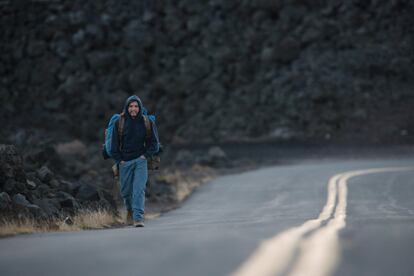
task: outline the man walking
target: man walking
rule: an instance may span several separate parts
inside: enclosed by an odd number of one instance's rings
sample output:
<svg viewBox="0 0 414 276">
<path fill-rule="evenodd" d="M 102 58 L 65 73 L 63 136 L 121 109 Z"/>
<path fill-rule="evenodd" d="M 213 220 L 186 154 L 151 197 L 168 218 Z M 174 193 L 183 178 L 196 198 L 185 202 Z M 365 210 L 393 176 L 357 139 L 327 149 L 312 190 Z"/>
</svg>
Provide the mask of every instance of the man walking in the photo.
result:
<svg viewBox="0 0 414 276">
<path fill-rule="evenodd" d="M 156 127 L 148 118 L 144 118 L 142 101 L 134 95 L 129 97 L 126 101 L 123 112 L 117 123 L 117 127 L 113 127 L 112 142 L 112 156 L 119 165 L 120 189 L 127 211 L 127 223 L 132 224 L 136 227 L 144 227 L 145 188 L 148 176 L 147 165 L 147 158 L 149 158 L 159 151 L 159 145 Z M 151 128 L 151 135 L 147 135 L 147 125 L 149 121 Z"/>
</svg>

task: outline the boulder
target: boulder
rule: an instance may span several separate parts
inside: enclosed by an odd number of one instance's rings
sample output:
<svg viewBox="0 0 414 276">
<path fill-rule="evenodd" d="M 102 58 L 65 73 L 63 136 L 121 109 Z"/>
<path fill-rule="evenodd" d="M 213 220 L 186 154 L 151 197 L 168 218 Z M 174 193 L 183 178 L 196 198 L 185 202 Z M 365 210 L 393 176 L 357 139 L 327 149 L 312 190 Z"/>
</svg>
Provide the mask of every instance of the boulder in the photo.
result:
<svg viewBox="0 0 414 276">
<path fill-rule="evenodd" d="M 175 191 L 175 190 L 174 186 L 170 183 L 166 181 L 162 180 L 164 181 L 153 181 L 155 182 L 151 185 L 151 189 L 149 191 L 148 196 L 151 198 L 170 197 L 174 195 Z"/>
<path fill-rule="evenodd" d="M 45 183 L 49 183 L 52 179 L 54 176 L 53 172 L 46 166 L 42 166 L 37 172 L 37 175 L 41 181 Z"/>
<path fill-rule="evenodd" d="M 73 223 L 74 223 L 72 218 L 69 216 L 65 217 L 65 218 L 63 222 L 68 225 L 73 225 Z"/>
<path fill-rule="evenodd" d="M 72 44 L 76 46 L 78 46 L 82 44 L 85 40 L 85 31 L 81 29 L 82 30 L 79 30 L 75 33 L 72 35 Z"/>
<path fill-rule="evenodd" d="M 60 205 L 57 201 L 53 199 L 48 199 L 45 198 L 41 199 L 36 199 L 32 202 L 36 205 L 39 206 L 46 215 L 51 218 L 54 217 L 58 217 L 60 213 L 59 211 L 60 207 Z"/>
<path fill-rule="evenodd" d="M 225 165 L 228 161 L 227 155 L 220 147 L 216 146 L 212 147 L 210 147 L 207 154 L 203 155 L 198 158 L 199 163 L 202 164 L 216 167 Z"/>
<path fill-rule="evenodd" d="M 136 19 L 130 21 L 124 29 L 124 40 L 123 44 L 128 48 L 135 49 L 150 48 L 154 43 L 153 35 L 151 34 L 149 29 L 140 20 Z"/>
<path fill-rule="evenodd" d="M 101 201 L 106 201 L 108 203 L 108 207 L 110 207 L 110 209 L 116 209 L 117 207 L 117 205 L 113 195 L 112 194 L 107 192 L 103 190 L 99 193 Z"/>
<path fill-rule="evenodd" d="M 69 95 L 75 95 L 80 92 L 85 92 L 89 90 L 88 82 L 88 78 L 86 74 L 79 76 L 74 76 L 72 75 L 67 77 L 64 81 L 58 88 L 59 93 L 61 93 Z"/>
<path fill-rule="evenodd" d="M 76 195 L 76 198 L 81 200 L 88 201 L 99 201 L 100 197 L 99 196 L 98 189 L 95 187 L 89 184 L 82 184 L 79 188 L 79 189 Z"/>
<path fill-rule="evenodd" d="M 287 38 L 278 43 L 279 44 L 275 47 L 275 51 L 273 53 L 274 58 L 278 61 L 282 62 L 283 63 L 289 63 L 295 59 L 300 55 L 301 49 L 300 45 L 300 41 L 297 40 L 292 38 Z"/>
<path fill-rule="evenodd" d="M 22 159 L 17 150 L 15 146 L 11 145 L 0 144 L 0 185 L 5 184 L 7 179 L 14 179 L 18 181 L 25 181 L 25 174 L 23 168 L 23 163 Z M 0 186 L 0 190 L 2 187 Z"/>
<path fill-rule="evenodd" d="M 25 196 L 19 193 L 19 194 L 14 195 L 13 198 L 13 203 L 20 206 L 26 207 L 31 204 L 26 198 Z"/>
<path fill-rule="evenodd" d="M 54 52 L 60 57 L 62 58 L 66 58 L 68 57 L 70 53 L 72 48 L 69 42 L 65 40 L 61 39 L 62 40 L 54 41 L 51 45 L 51 47 Z"/>
<path fill-rule="evenodd" d="M 10 194 L 21 193 L 26 191 L 26 187 L 25 183 L 20 182 L 13 179 L 8 179 L 5 184 L 4 187 L 4 191 L 8 192 Z"/>
<path fill-rule="evenodd" d="M 28 45 L 27 46 L 27 55 L 30 57 L 37 57 L 43 54 L 45 51 L 47 47 L 46 43 L 43 41 L 30 41 Z"/>
<path fill-rule="evenodd" d="M 81 185 L 80 183 L 76 182 L 76 183 L 64 180 L 61 180 L 61 186 L 62 190 L 66 192 L 71 194 L 72 196 L 76 195 Z"/>
<path fill-rule="evenodd" d="M 46 142 L 44 143 L 38 143 L 36 146 L 26 150 L 24 153 L 25 169 L 30 171 L 28 172 L 30 175 L 32 170 L 36 170 L 40 167 L 45 166 L 52 169 L 58 169 L 62 167 L 63 163 L 59 156 L 50 142 Z M 37 178 L 37 173 L 36 175 L 32 175 Z M 33 180 L 35 179 L 30 179 Z"/>
<path fill-rule="evenodd" d="M 87 23 L 87 16 L 86 16 L 84 11 L 80 10 L 76 11 L 73 11 L 68 14 L 69 23 L 72 25 L 77 26 L 85 23 L 86 21 Z"/>
<path fill-rule="evenodd" d="M 10 205 L 12 201 L 8 193 L 6 192 L 1 192 L 0 195 L 0 210 L 2 210 L 7 209 Z"/>
<path fill-rule="evenodd" d="M 39 185 L 35 191 L 36 191 L 42 196 L 46 196 L 51 192 L 51 188 L 47 185 L 46 184 L 43 184 Z"/>
<path fill-rule="evenodd" d="M 180 166 L 192 166 L 195 160 L 194 154 L 192 153 L 188 150 L 182 150 L 178 151 L 175 157 L 174 164 Z"/>
<path fill-rule="evenodd" d="M 28 179 L 26 181 L 26 186 L 31 190 L 32 190 L 36 189 L 37 185 L 38 184 L 34 183 L 36 182 Z"/>
<path fill-rule="evenodd" d="M 45 219 L 47 218 L 47 214 L 38 206 L 34 204 L 29 204 L 25 206 L 34 217 L 40 219 Z"/>
<path fill-rule="evenodd" d="M 75 198 L 71 195 L 65 192 L 61 191 L 59 191 L 56 195 L 56 197 L 58 200 L 61 206 L 61 207 L 66 208 L 72 209 L 76 209 L 80 207 L 78 203 Z"/>
<path fill-rule="evenodd" d="M 85 156 L 87 153 L 87 149 L 86 145 L 82 142 L 77 139 L 72 141 L 64 143 L 60 143 L 55 146 L 55 149 L 58 154 L 63 157 L 66 156 L 74 155 L 81 156 Z"/>
<path fill-rule="evenodd" d="M 95 52 L 88 54 L 87 59 L 89 66 L 94 70 L 99 71 L 108 70 L 112 68 L 117 62 L 116 57 L 113 53 L 109 52 Z"/>
<path fill-rule="evenodd" d="M 51 179 L 53 180 L 50 180 L 48 184 L 49 184 L 50 187 L 55 188 L 60 188 L 60 184 L 61 185 L 59 180 L 55 179 Z"/>
</svg>

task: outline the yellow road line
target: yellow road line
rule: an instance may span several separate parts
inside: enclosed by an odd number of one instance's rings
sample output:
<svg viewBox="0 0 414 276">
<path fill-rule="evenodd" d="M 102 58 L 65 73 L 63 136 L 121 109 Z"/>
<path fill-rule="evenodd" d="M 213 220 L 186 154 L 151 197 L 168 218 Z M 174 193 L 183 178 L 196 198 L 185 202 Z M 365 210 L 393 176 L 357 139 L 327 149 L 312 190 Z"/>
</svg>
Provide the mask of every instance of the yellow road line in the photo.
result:
<svg viewBox="0 0 414 276">
<path fill-rule="evenodd" d="M 300 226 L 289 229 L 268 240 L 264 241 L 245 263 L 236 271 L 233 274 L 233 276 L 248 276 L 252 275 L 263 276 L 278 275 L 286 270 L 288 265 L 291 263 L 296 249 L 300 248 L 300 254 L 289 273 L 289 275 L 298 276 L 304 275 L 309 276 L 315 275 L 319 276 L 330 275 L 335 268 L 340 258 L 340 246 L 338 236 L 339 231 L 345 227 L 346 223 L 347 189 L 347 181 L 352 177 L 368 174 L 386 172 L 412 170 L 412 168 L 377 168 L 375 169 L 361 170 L 348 172 L 335 175 L 329 180 L 327 200 L 325 206 L 317 219 L 309 220 Z M 316 230 L 310 237 L 304 239 L 304 235 Z M 324 227 L 318 229 L 324 221 L 330 219 Z"/>
<path fill-rule="evenodd" d="M 330 220 L 328 224 L 317 231 L 301 243 L 300 248 L 301 252 L 298 259 L 293 266 L 289 275 L 296 276 L 304 275 L 309 276 L 320 276 L 331 275 L 333 271 L 339 262 L 340 258 L 340 244 L 338 234 L 346 225 L 347 190 L 347 181 L 353 177 L 376 173 L 403 171 L 412 170 L 412 168 L 381 168 L 377 169 L 372 169 L 355 171 L 344 173 L 338 180 L 338 202 L 334 217 Z"/>
</svg>

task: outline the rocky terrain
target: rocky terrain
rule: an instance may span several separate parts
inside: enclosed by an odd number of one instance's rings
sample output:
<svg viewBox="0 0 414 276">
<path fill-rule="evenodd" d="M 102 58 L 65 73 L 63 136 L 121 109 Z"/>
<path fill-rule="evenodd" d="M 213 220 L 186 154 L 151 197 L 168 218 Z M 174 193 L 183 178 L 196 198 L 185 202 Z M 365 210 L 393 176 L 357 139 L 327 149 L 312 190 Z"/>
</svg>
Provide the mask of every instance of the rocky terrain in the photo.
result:
<svg viewBox="0 0 414 276">
<path fill-rule="evenodd" d="M 1 1 L 0 81 L 0 122 L 5 133 L 0 139 L 14 142 L 15 136 L 34 129 L 51 136 L 51 132 L 60 139 L 73 138 L 94 141 L 102 139 L 103 128 L 110 115 L 120 111 L 124 99 L 131 94 L 138 94 L 152 113 L 158 116 L 161 136 L 165 142 L 210 142 L 266 139 L 277 140 L 303 140 L 362 141 L 372 143 L 387 143 L 412 142 L 413 70 L 413 2 L 406 0 L 335 1 L 265 0 L 223 1 L 114 1 Z"/>
<path fill-rule="evenodd" d="M 63 222 L 68 219 L 73 224 L 72 217 L 81 212 L 86 211 L 92 213 L 96 211 L 104 211 L 122 220 L 122 213 L 123 205 L 119 193 L 119 185 L 112 175 L 111 168 L 112 162 L 103 160 L 89 149 L 81 141 L 77 140 L 72 142 L 60 144 L 53 147 L 49 145 L 43 145 L 33 149 L 19 149 L 12 145 L 0 145 L 0 227 L 10 221 L 20 221 L 28 219 L 42 223 L 52 223 Z M 181 150 L 173 162 L 174 166 L 168 166 L 157 172 L 150 172 L 146 194 L 148 215 L 152 216 L 175 207 L 203 182 L 209 180 L 215 175 L 214 168 L 223 167 L 238 167 L 238 164 L 232 165 L 226 154 L 218 147 L 213 147 L 203 155 L 196 156 L 189 151 Z"/>
<path fill-rule="evenodd" d="M 22 157 L 14 146 L 0 145 L 0 210 L 2 218 L 19 219 L 24 217 L 28 217 L 40 220 L 49 221 L 55 219 L 64 219 L 68 216 L 74 215 L 77 210 L 84 209 L 105 209 L 111 211 L 116 212 L 116 204 L 111 194 L 88 183 L 66 181 L 51 171 L 48 166 L 44 165 L 36 170 L 28 170 L 24 168 Z"/>
<path fill-rule="evenodd" d="M 114 211 L 113 184 L 109 162 L 101 160 L 100 151 L 105 125 L 112 114 L 121 110 L 125 98 L 132 94 L 138 94 L 152 114 L 156 114 L 160 136 L 166 150 L 163 160 L 165 170 L 150 179 L 152 189 L 147 193 L 149 206 L 167 206 L 184 198 L 199 179 L 207 177 L 209 168 L 249 166 L 249 159 L 229 160 L 219 147 L 197 153 L 185 150 L 176 152 L 173 145 L 187 145 L 270 141 L 277 142 L 393 144 L 413 144 L 414 72 L 411 67 L 414 62 L 414 2 L 406 0 L 301 1 L 297 0 L 189 1 L 129 1 L 123 0 L 81 1 L 50 0 L 0 1 L 0 105 L 0 206 L 3 213 L 22 214 L 42 219 L 67 216 L 80 208 L 105 208 Z"/>
</svg>

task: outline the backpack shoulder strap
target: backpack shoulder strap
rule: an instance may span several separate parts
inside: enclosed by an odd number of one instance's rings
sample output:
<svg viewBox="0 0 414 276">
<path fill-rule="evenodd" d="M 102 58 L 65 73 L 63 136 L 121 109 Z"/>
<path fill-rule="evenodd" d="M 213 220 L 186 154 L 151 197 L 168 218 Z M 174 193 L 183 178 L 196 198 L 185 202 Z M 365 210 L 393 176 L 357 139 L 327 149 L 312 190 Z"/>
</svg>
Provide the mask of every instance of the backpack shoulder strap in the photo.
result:
<svg viewBox="0 0 414 276">
<path fill-rule="evenodd" d="M 120 116 L 119 121 L 118 119 L 117 124 L 118 136 L 119 146 L 121 150 L 122 148 L 122 135 L 124 127 L 125 122 L 125 118 L 124 113 L 121 113 Z"/>
<path fill-rule="evenodd" d="M 143 118 L 146 129 L 146 139 L 149 139 L 151 136 L 151 123 L 148 117 L 149 116 L 143 115 Z"/>
</svg>

